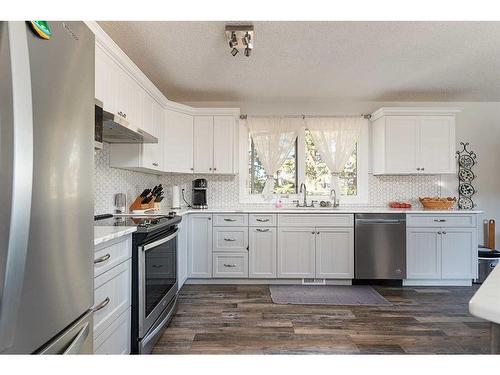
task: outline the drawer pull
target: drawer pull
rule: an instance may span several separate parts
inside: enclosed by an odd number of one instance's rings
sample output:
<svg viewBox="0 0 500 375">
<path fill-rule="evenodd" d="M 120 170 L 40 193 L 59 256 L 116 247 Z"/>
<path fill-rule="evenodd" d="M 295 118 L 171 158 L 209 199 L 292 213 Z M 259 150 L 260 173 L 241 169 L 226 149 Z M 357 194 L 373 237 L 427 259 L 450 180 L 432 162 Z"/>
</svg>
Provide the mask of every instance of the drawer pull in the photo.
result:
<svg viewBox="0 0 500 375">
<path fill-rule="evenodd" d="M 102 309 L 108 305 L 110 301 L 110 299 L 109 297 L 105 297 L 107 298 L 92 309 L 93 312 L 96 312 Z"/>
<path fill-rule="evenodd" d="M 257 218 L 256 221 L 261 222 L 269 222 L 269 219 L 263 219 Z"/>
<path fill-rule="evenodd" d="M 446 219 L 434 219 L 434 222 L 446 222 Z"/>
<path fill-rule="evenodd" d="M 224 241 L 232 242 L 236 241 L 236 239 L 230 238 L 224 238 Z"/>
<path fill-rule="evenodd" d="M 154 268 L 160 268 L 164 266 L 161 265 L 155 264 L 151 266 Z"/>
<path fill-rule="evenodd" d="M 263 229 L 257 228 L 256 231 L 261 232 L 267 232 L 270 230 L 268 229 Z"/>
<path fill-rule="evenodd" d="M 224 217 L 224 221 L 229 222 L 235 222 L 236 220 L 237 219 L 225 218 Z"/>
<path fill-rule="evenodd" d="M 94 260 L 94 264 L 96 264 L 104 262 L 110 259 L 111 255 L 109 253 L 105 255 Z"/>
<path fill-rule="evenodd" d="M 229 268 L 235 268 L 236 266 L 236 264 L 224 264 L 224 267 Z"/>
</svg>

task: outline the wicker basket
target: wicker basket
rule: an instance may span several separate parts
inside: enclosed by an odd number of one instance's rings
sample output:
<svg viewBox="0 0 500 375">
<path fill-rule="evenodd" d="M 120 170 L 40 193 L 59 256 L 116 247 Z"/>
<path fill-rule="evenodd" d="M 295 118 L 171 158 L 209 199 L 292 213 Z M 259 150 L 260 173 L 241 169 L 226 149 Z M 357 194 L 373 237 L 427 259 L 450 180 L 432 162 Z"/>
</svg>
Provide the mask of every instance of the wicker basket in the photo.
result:
<svg viewBox="0 0 500 375">
<path fill-rule="evenodd" d="M 424 208 L 426 209 L 433 210 L 451 210 L 456 202 L 456 197 L 440 198 L 422 197 L 424 198 L 419 198 L 419 200 Z"/>
</svg>

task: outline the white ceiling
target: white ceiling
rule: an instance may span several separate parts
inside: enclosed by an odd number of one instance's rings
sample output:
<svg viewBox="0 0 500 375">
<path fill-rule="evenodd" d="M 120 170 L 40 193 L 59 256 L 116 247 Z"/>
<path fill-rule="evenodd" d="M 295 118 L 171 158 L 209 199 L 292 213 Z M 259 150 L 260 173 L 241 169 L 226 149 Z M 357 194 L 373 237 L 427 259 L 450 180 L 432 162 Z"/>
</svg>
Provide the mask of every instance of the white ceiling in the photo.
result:
<svg viewBox="0 0 500 375">
<path fill-rule="evenodd" d="M 225 22 L 98 22 L 102 27 L 170 100 L 185 102 L 204 101 L 267 101 L 331 99 L 374 101 L 500 101 L 500 22 L 254 22 L 254 48 L 251 58 L 246 58 L 241 52 L 233 58 L 225 39 Z"/>
</svg>

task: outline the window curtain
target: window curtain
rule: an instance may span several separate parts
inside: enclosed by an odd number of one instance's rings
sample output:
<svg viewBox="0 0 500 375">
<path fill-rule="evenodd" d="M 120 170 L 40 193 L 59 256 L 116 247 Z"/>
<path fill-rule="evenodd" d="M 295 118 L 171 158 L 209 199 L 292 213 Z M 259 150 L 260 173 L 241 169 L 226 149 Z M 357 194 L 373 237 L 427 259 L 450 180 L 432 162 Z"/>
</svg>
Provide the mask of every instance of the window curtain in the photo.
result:
<svg viewBox="0 0 500 375">
<path fill-rule="evenodd" d="M 259 159 L 266 173 L 266 181 L 262 194 L 269 195 L 273 193 L 275 184 L 273 175 L 279 170 L 289 154 L 294 145 L 300 128 L 303 124 L 303 120 L 299 118 L 271 117 L 247 117 L 247 125 L 251 136 Z"/>
<path fill-rule="evenodd" d="M 340 196 L 339 185 L 339 176 L 353 151 L 361 133 L 362 126 L 367 123 L 367 120 L 361 117 L 329 118 L 306 118 L 306 125 L 312 135 L 313 141 L 322 159 L 330 170 L 332 177 L 332 186 L 335 190 L 338 196 Z"/>
</svg>

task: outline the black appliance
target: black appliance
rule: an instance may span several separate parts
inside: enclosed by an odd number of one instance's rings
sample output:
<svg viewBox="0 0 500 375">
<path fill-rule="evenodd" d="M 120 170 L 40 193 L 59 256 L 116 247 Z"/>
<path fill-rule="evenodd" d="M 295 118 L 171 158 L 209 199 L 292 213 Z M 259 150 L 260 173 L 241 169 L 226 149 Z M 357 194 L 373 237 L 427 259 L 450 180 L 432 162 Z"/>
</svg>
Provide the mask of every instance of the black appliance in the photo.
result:
<svg viewBox="0 0 500 375">
<path fill-rule="evenodd" d="M 197 179 L 193 180 L 192 185 L 192 207 L 196 209 L 204 209 L 208 208 L 207 201 L 207 189 L 208 185 L 207 180 L 202 178 L 203 179 Z"/>
<path fill-rule="evenodd" d="M 137 226 L 137 231 L 133 235 L 132 262 L 132 300 L 131 353 L 136 354 L 147 354 L 151 352 L 155 344 L 169 323 L 176 311 L 178 286 L 177 275 L 177 243 L 178 225 L 182 218 L 172 213 L 166 216 L 144 216 L 118 215 L 96 222 L 97 225 L 129 226 Z"/>
</svg>

